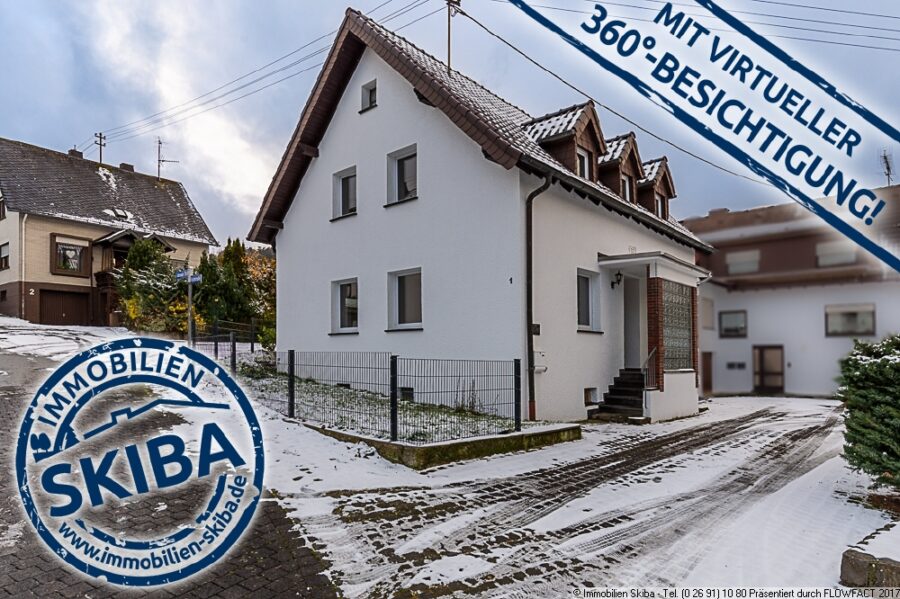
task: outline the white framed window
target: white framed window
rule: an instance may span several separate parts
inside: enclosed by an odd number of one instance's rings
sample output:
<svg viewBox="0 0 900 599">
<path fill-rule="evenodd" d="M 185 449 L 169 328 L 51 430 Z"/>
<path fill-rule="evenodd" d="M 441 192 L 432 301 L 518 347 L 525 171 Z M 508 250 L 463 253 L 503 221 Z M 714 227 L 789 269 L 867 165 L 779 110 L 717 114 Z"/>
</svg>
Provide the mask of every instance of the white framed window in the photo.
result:
<svg viewBox="0 0 900 599">
<path fill-rule="evenodd" d="M 730 252 L 726 253 L 725 259 L 727 267 L 728 274 L 740 274 L 753 273 L 759 271 L 760 254 L 760 250 L 755 249 L 753 250 Z"/>
<path fill-rule="evenodd" d="M 421 267 L 389 273 L 388 278 L 389 300 L 389 330 L 420 329 L 423 323 L 422 278 Z"/>
<path fill-rule="evenodd" d="M 358 282 L 356 278 L 333 281 L 331 285 L 332 305 L 332 334 L 345 334 L 358 332 L 359 318 L 359 307 Z"/>
<path fill-rule="evenodd" d="M 633 179 L 630 175 L 622 174 L 620 180 L 621 190 L 621 194 L 622 198 L 628 202 L 633 202 Z"/>
<path fill-rule="evenodd" d="M 10 268 L 9 259 L 9 243 L 0 244 L 0 270 L 4 270 Z"/>
<path fill-rule="evenodd" d="M 666 201 L 665 197 L 661 194 L 657 193 L 655 196 L 656 213 L 660 218 L 666 218 Z"/>
<path fill-rule="evenodd" d="M 828 267 L 841 265 L 854 264 L 857 260 L 856 247 L 853 242 L 841 240 L 836 241 L 822 242 L 816 244 L 817 267 Z"/>
<path fill-rule="evenodd" d="M 586 179 L 591 179 L 591 154 L 582 148 L 578 147 L 576 150 L 577 156 L 577 175 Z"/>
<path fill-rule="evenodd" d="M 388 155 L 388 200 L 386 206 L 418 198 L 417 153 L 417 146 L 414 144 Z"/>
<path fill-rule="evenodd" d="M 363 112 L 375 107 L 377 104 L 377 80 L 373 80 L 361 87 L 361 108 L 360 112 Z"/>
<path fill-rule="evenodd" d="M 333 176 L 333 218 L 338 218 L 351 215 L 357 213 L 357 184 L 356 167 L 352 166 L 336 173 Z"/>
<path fill-rule="evenodd" d="M 870 336 L 875 335 L 875 304 L 845 304 L 843 305 L 826 305 L 825 312 L 826 336 Z"/>
<path fill-rule="evenodd" d="M 576 277 L 577 312 L 577 329 L 584 331 L 601 331 L 600 322 L 599 293 L 599 273 L 578 269 Z"/>
</svg>

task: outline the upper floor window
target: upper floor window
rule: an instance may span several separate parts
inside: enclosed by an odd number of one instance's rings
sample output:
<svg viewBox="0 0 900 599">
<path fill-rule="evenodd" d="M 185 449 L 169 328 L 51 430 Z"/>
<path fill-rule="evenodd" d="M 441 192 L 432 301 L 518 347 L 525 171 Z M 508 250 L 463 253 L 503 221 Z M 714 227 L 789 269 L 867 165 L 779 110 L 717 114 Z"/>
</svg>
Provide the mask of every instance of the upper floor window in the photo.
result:
<svg viewBox="0 0 900 599">
<path fill-rule="evenodd" d="M 760 254 L 760 249 L 734 252 L 728 252 L 725 257 L 728 274 L 741 274 L 757 272 L 759 270 Z"/>
<path fill-rule="evenodd" d="M 422 290 L 422 277 L 421 268 L 389 273 L 389 303 L 390 307 L 389 330 L 404 329 L 420 329 L 423 321 Z"/>
<path fill-rule="evenodd" d="M 622 174 L 620 183 L 621 187 L 621 197 L 628 202 L 633 202 L 633 177 L 626 174 Z"/>
<path fill-rule="evenodd" d="M 721 311 L 719 314 L 719 338 L 745 338 L 747 335 L 747 314 L 746 310 L 738 310 L 736 311 Z"/>
<path fill-rule="evenodd" d="M 9 243 L 0 244 L 0 270 L 4 270 L 9 268 Z"/>
<path fill-rule="evenodd" d="M 90 240 L 53 234 L 51 238 L 51 273 L 59 275 L 89 277 L 91 265 Z"/>
<path fill-rule="evenodd" d="M 856 251 L 856 246 L 850 241 L 839 240 L 835 241 L 816 243 L 816 249 L 817 267 L 826 267 L 850 264 L 854 264 L 857 260 Z"/>
<path fill-rule="evenodd" d="M 388 155 L 388 164 L 389 168 L 388 179 L 388 205 L 418 198 L 417 171 L 417 155 L 416 146 L 413 145 Z"/>
<path fill-rule="evenodd" d="M 6 211 L 5 200 L 1 198 L 0 199 L 0 220 L 2 220 L 6 218 Z"/>
<path fill-rule="evenodd" d="M 875 304 L 846 304 L 844 305 L 829 305 L 825 307 L 826 331 L 826 336 L 875 335 Z"/>
<path fill-rule="evenodd" d="M 588 179 L 591 179 L 591 153 L 579 147 L 576 151 L 577 153 L 577 174 L 581 177 Z"/>
<path fill-rule="evenodd" d="M 357 213 L 357 186 L 356 167 L 354 166 L 339 172 L 334 175 L 333 180 L 333 218 L 339 218 Z"/>
<path fill-rule="evenodd" d="M 599 330 L 598 284 L 599 274 L 589 271 L 579 270 L 577 274 L 577 283 L 576 287 L 577 297 L 577 322 L 578 330 Z"/>
<path fill-rule="evenodd" d="M 372 80 L 372 81 L 362 86 L 361 93 L 362 91 L 361 106 L 361 112 L 374 108 L 377 104 L 377 80 Z"/>
<path fill-rule="evenodd" d="M 662 194 L 656 193 L 655 198 L 656 214 L 661 218 L 666 218 L 666 198 Z"/>
<path fill-rule="evenodd" d="M 701 320 L 703 329 L 708 330 L 714 330 L 715 326 L 714 301 L 710 298 L 701 298 L 700 311 Z"/>
<path fill-rule="evenodd" d="M 357 278 L 332 282 L 332 333 L 355 333 L 358 329 L 358 311 L 359 303 Z"/>
</svg>

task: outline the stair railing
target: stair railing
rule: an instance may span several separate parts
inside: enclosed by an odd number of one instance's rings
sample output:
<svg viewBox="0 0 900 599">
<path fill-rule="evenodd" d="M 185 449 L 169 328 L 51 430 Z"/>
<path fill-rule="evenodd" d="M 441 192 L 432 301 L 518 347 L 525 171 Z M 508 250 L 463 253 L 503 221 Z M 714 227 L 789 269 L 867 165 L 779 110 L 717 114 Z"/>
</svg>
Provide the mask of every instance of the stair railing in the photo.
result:
<svg viewBox="0 0 900 599">
<path fill-rule="evenodd" d="M 654 389 L 658 388 L 657 373 L 657 348 L 654 347 L 644 361 L 641 368 L 644 384 L 644 389 Z"/>
</svg>

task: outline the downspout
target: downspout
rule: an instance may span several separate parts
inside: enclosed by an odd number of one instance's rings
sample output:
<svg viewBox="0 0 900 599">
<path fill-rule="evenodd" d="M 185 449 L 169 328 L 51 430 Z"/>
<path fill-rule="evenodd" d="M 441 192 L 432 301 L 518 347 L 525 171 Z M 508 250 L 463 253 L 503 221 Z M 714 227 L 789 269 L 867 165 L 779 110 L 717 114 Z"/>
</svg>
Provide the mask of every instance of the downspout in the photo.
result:
<svg viewBox="0 0 900 599">
<path fill-rule="evenodd" d="M 533 266 L 533 203 L 536 198 L 550 187 L 552 180 L 551 175 L 546 175 L 542 184 L 527 195 L 526 200 L 525 242 L 526 248 L 526 327 L 527 353 L 526 357 L 528 389 L 528 420 L 536 420 L 536 406 L 534 376 L 535 372 L 534 355 L 534 329 Z"/>
<path fill-rule="evenodd" d="M 20 273 L 20 318 L 27 321 L 25 312 L 26 302 L 26 271 L 25 250 L 26 246 L 25 235 L 25 226 L 29 213 L 22 214 L 20 233 L 19 246 Z"/>
</svg>

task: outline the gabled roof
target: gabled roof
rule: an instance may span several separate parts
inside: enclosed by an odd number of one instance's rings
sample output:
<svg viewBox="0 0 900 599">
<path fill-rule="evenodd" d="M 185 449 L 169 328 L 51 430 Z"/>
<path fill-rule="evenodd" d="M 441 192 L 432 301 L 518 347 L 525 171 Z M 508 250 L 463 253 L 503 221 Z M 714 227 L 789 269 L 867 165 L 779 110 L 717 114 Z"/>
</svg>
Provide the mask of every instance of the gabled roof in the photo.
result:
<svg viewBox="0 0 900 599">
<path fill-rule="evenodd" d="M 217 242 L 191 201 L 181 183 L 125 170 L 21 142 L 0 138 L 0 193 L 11 211 L 108 226 L 118 229 L 127 228 L 143 233 L 154 233 L 162 236 L 216 245 Z"/>
<path fill-rule="evenodd" d="M 153 233 L 138 233 L 129 229 L 122 229 L 124 230 L 115 231 L 94 240 L 93 244 L 98 245 L 107 244 L 111 244 L 119 240 L 127 237 L 134 240 L 145 239 L 151 239 L 163 246 L 166 252 L 175 251 L 176 248 L 169 243 L 162 237 Z"/>
<path fill-rule="evenodd" d="M 649 185 L 656 185 L 663 181 L 671 188 L 671 197 L 675 197 L 676 193 L 673 179 L 666 156 L 658 158 L 647 161 L 642 164 L 645 175 L 642 179 L 638 181 L 638 186 L 641 187 Z"/>
<path fill-rule="evenodd" d="M 591 101 L 574 105 L 533 119 L 524 125 L 526 131 L 533 140 L 540 143 L 559 137 L 574 134 L 576 124 L 591 104 Z"/>
<path fill-rule="evenodd" d="M 435 106 L 481 147 L 487 157 L 507 169 L 517 166 L 533 174 L 553 177 L 557 182 L 598 204 L 632 218 L 652 229 L 688 245 L 708 250 L 708 246 L 687 231 L 625 202 L 602 184 L 583 179 L 568 169 L 541 147 L 528 131 L 535 120 L 531 115 L 430 55 L 403 38 L 353 9 L 348 9 L 346 15 L 268 190 L 248 237 L 252 241 L 271 243 L 279 229 L 311 160 L 318 155 L 318 148 L 351 75 L 366 48 L 370 49 L 410 83 L 421 100 Z"/>
</svg>

